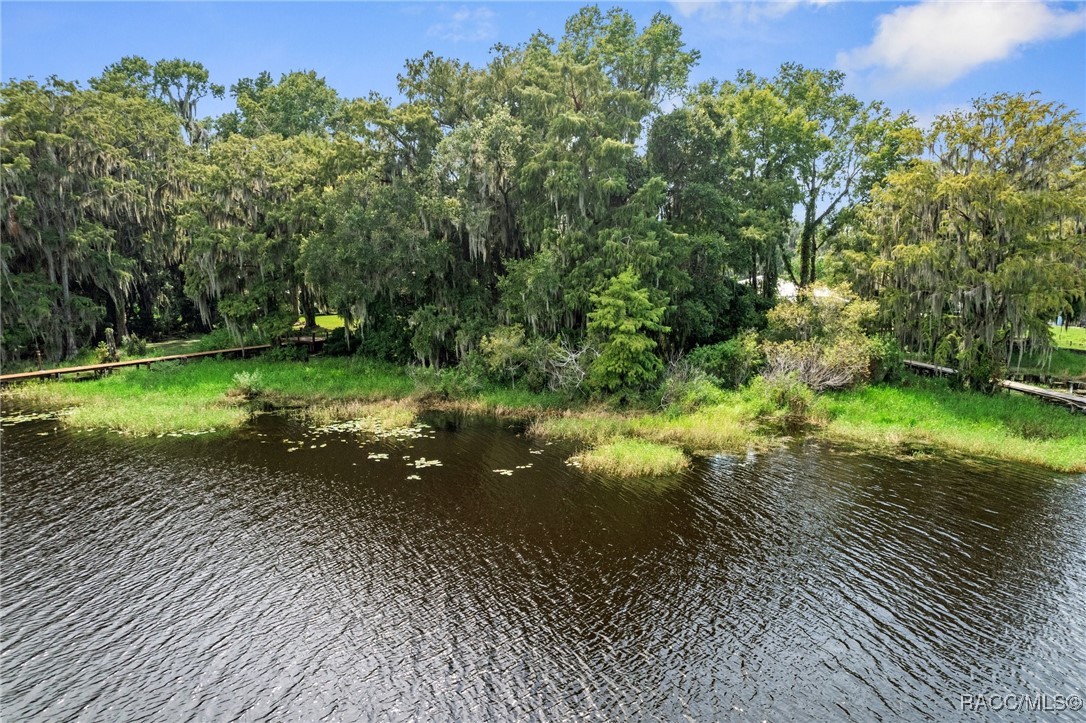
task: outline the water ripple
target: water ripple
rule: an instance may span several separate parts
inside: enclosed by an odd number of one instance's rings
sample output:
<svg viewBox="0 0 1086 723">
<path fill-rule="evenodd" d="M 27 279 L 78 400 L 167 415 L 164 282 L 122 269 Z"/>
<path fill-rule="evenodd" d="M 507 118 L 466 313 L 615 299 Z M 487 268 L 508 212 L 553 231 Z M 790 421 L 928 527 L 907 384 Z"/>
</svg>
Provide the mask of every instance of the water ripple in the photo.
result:
<svg viewBox="0 0 1086 723">
<path fill-rule="evenodd" d="M 432 720 L 967 720 L 957 704 L 962 693 L 1082 694 L 1086 677 L 1086 480 L 1011 466 L 884 459 L 806 443 L 769 455 L 710 458 L 671 480 L 619 482 L 586 475 L 563 464 L 570 450 L 524 438 L 503 425 L 441 417 L 418 439 L 375 441 L 346 432 L 316 434 L 284 419 L 261 416 L 237 439 L 134 440 L 98 433 L 35 434 L 50 419 L 3 427 L 3 572 L 0 706 L 11 720 L 51 719 Z M 424 456 L 443 465 L 419 468 L 411 462 Z"/>
</svg>

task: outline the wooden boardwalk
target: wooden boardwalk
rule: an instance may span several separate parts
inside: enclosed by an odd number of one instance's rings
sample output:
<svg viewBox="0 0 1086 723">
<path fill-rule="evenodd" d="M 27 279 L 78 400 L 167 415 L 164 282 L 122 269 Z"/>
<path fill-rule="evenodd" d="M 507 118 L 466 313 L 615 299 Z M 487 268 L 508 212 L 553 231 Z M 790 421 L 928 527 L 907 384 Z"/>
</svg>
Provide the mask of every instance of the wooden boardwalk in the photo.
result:
<svg viewBox="0 0 1086 723">
<path fill-rule="evenodd" d="M 1086 412 L 1086 396 L 1067 392 L 1063 392 L 1007 380 L 1001 380 L 998 385 L 1003 388 L 1040 398 L 1048 402 L 1068 407 L 1073 411 L 1079 411 Z M 944 375 L 950 375 L 958 373 L 955 369 L 911 360 L 903 360 L 906 366 L 931 374 Z"/>
<path fill-rule="evenodd" d="M 229 356 L 244 356 L 248 353 L 264 351 L 272 347 L 268 344 L 243 347 L 238 347 L 227 349 L 171 355 L 89 365 L 50 369 L 27 372 L 0 375 L 0 384 L 50 378 L 56 379 L 62 375 L 92 372 L 98 374 L 104 371 L 128 367 L 137 367 L 165 361 L 177 361 L 209 357 L 218 355 Z"/>
</svg>

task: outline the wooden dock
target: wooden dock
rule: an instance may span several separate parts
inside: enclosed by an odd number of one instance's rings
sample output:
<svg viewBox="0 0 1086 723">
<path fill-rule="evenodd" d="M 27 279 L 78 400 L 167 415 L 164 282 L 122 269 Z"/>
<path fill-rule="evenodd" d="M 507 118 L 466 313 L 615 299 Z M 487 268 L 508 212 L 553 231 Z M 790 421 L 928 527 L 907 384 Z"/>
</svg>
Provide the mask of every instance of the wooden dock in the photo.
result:
<svg viewBox="0 0 1086 723">
<path fill-rule="evenodd" d="M 1086 396 L 1067 392 L 1063 392 L 1007 380 L 1003 380 L 998 383 L 1003 388 L 1040 398 L 1045 401 L 1067 407 L 1073 411 L 1086 412 Z M 957 374 L 955 369 L 917 361 L 903 360 L 906 366 L 923 372 L 942 376 Z"/>
<path fill-rule="evenodd" d="M 58 368 L 0 375 L 0 384 L 4 384 L 41 379 L 57 379 L 62 375 L 92 372 L 97 375 L 110 370 L 129 367 L 138 367 L 164 361 L 180 361 L 221 355 L 226 356 L 244 356 L 249 353 L 264 351 L 272 347 L 268 344 L 171 355 L 89 365 Z"/>
</svg>

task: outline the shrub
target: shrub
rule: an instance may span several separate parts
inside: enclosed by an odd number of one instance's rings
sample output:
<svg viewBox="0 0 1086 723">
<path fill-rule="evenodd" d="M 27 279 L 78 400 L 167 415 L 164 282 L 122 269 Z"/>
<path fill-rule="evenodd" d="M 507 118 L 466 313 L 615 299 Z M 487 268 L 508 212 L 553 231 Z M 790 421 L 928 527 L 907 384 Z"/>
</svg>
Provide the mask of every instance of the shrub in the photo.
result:
<svg viewBox="0 0 1086 723">
<path fill-rule="evenodd" d="M 874 302 L 857 299 L 847 285 L 832 289 L 817 285 L 801 291 L 794 301 L 783 301 L 769 312 L 768 340 L 763 346 L 766 362 L 764 374 L 770 380 L 792 375 L 815 391 L 849 388 L 865 382 L 875 373 L 881 378 L 900 367 L 900 349 L 885 340 L 875 341 L 865 333 L 875 317 L 877 306 Z"/>
<path fill-rule="evenodd" d="M 451 399 L 480 392 L 484 387 L 482 380 L 470 369 L 470 365 L 464 368 L 458 367 L 439 369 L 429 366 L 416 365 L 408 368 L 408 374 L 420 390 L 425 394 L 444 399 Z"/>
<path fill-rule="evenodd" d="M 93 353 L 94 359 L 94 363 L 101 364 L 112 361 L 110 351 L 105 341 L 101 341 L 96 346 Z"/>
<path fill-rule="evenodd" d="M 893 381 L 901 378 L 904 368 L 904 355 L 901 346 L 892 335 L 880 334 L 869 338 L 869 377 L 871 382 L 878 383 L 885 381 Z"/>
<path fill-rule="evenodd" d="M 240 396 L 247 400 L 251 400 L 256 398 L 263 392 L 264 388 L 263 380 L 259 371 L 244 371 L 233 374 L 233 387 L 229 390 L 228 394 L 232 396 Z"/>
<path fill-rule="evenodd" d="M 488 372 L 500 380 L 507 380 L 515 387 L 516 381 L 532 363 L 531 355 L 525 339 L 525 330 L 519 325 L 499 327 L 484 335 L 479 345 L 479 352 Z"/>
<path fill-rule="evenodd" d="M 983 344 L 975 344 L 961 349 L 957 356 L 959 374 L 955 376 L 958 384 L 966 385 L 975 390 L 990 394 L 997 388 L 999 380 L 1005 376 L 1005 370 L 1003 360 L 994 349 Z"/>
<path fill-rule="evenodd" d="M 783 300 L 767 313 L 768 325 L 767 336 L 774 341 L 805 341 L 815 339 L 831 339 L 841 336 L 865 335 L 876 316 L 878 308 L 876 302 L 859 299 L 846 284 L 831 289 L 821 285 L 815 285 L 809 288 L 800 290 L 795 300 Z"/>
<path fill-rule="evenodd" d="M 850 388 L 867 380 L 870 366 L 868 340 L 864 337 L 839 338 L 831 343 L 816 341 L 799 341 L 769 342 L 764 345 L 766 364 L 763 377 L 772 380 L 791 375 L 815 391 Z"/>
<path fill-rule="evenodd" d="M 760 377 L 752 384 L 750 393 L 755 397 L 757 415 L 762 424 L 791 433 L 800 430 L 810 422 L 815 400 L 815 394 L 794 372 L 771 378 Z"/>
<path fill-rule="evenodd" d="M 735 337 L 726 341 L 696 348 L 687 357 L 690 363 L 715 379 L 722 387 L 735 389 L 745 384 L 764 362 L 763 354 L 758 342 L 757 334 L 752 330 L 745 330 Z"/>
<path fill-rule="evenodd" d="M 575 366 L 580 360 L 581 355 L 556 342 L 552 342 L 538 337 L 527 337 L 521 325 L 497 327 L 481 339 L 477 355 L 469 354 L 460 365 L 478 360 L 485 374 L 498 381 L 508 381 L 515 388 L 518 382 L 535 392 L 539 392 L 548 387 L 555 392 L 579 386 L 585 375 L 584 369 Z"/>
<path fill-rule="evenodd" d="M 122 347 L 125 354 L 130 357 L 134 357 L 138 358 L 146 355 L 147 351 L 147 341 L 134 334 L 128 334 L 122 338 Z"/>
<path fill-rule="evenodd" d="M 690 413 L 704 406 L 722 403 L 726 397 L 724 393 L 714 384 L 708 374 L 684 359 L 670 364 L 660 387 L 660 407 L 678 413 Z"/>
</svg>

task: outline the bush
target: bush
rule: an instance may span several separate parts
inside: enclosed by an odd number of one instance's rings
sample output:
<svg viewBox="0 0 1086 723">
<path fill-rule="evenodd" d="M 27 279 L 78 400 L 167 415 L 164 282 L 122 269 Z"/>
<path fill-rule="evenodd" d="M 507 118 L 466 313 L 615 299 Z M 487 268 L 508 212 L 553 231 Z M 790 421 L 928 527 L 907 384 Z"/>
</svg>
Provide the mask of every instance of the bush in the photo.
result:
<svg viewBox="0 0 1086 723">
<path fill-rule="evenodd" d="M 473 372 L 470 366 L 439 369 L 429 366 L 416 365 L 408 368 L 408 374 L 420 390 L 429 395 L 444 399 L 451 399 L 477 393 L 484 388 L 484 384 L 477 374 Z"/>
<path fill-rule="evenodd" d="M 758 418 L 763 424 L 790 433 L 798 431 L 810 423 L 816 400 L 814 392 L 793 372 L 772 378 L 760 377 L 751 385 L 751 391 L 756 401 L 756 410 Z"/>
<path fill-rule="evenodd" d="M 967 385 L 973 389 L 990 395 L 998 386 L 998 382 L 1006 375 L 1003 360 L 994 349 L 982 344 L 975 345 L 961 349 L 957 356 L 959 373 L 955 377 L 958 384 Z"/>
<path fill-rule="evenodd" d="M 488 373 L 500 381 L 509 381 L 515 389 L 517 379 L 531 370 L 533 360 L 531 352 L 526 342 L 524 329 L 519 325 L 499 327 L 484 335 L 479 344 L 479 353 Z M 542 378 L 542 364 L 538 364 L 536 370 Z"/>
<path fill-rule="evenodd" d="M 259 371 L 242 371 L 234 374 L 233 377 L 234 386 L 229 390 L 228 394 L 232 396 L 240 396 L 247 400 L 252 400 L 258 397 L 264 391 L 264 384 L 261 375 Z"/>
<path fill-rule="evenodd" d="M 752 330 L 745 330 L 732 339 L 715 344 L 696 348 L 687 357 L 689 363 L 714 378 L 722 387 L 735 389 L 745 384 L 764 362 L 763 354 L 758 342 L 757 334 Z"/>
<path fill-rule="evenodd" d="M 783 300 L 767 313 L 768 325 L 767 336 L 774 341 L 806 341 L 816 339 L 831 339 L 841 336 L 863 335 L 867 333 L 877 314 L 877 302 L 859 299 L 846 284 L 832 289 L 820 285 L 816 285 L 807 289 L 801 289 L 795 300 Z"/>
<path fill-rule="evenodd" d="M 107 363 L 111 361 L 110 355 L 110 351 L 105 341 L 101 341 L 96 346 L 93 353 L 94 359 L 94 363 L 99 364 Z"/>
<path fill-rule="evenodd" d="M 669 365 L 660 388 L 660 407 L 678 413 L 691 413 L 704 406 L 722 403 L 727 396 L 715 385 L 709 375 L 686 360 L 680 360 Z"/>
<path fill-rule="evenodd" d="M 870 365 L 869 341 L 864 337 L 839 338 L 831 343 L 816 341 L 799 341 L 769 342 L 764 345 L 766 364 L 763 377 L 772 380 L 788 376 L 793 376 L 814 391 L 823 391 L 829 389 L 847 389 L 867 381 Z"/>
<path fill-rule="evenodd" d="M 889 334 L 879 334 L 869 338 L 869 378 L 872 383 L 897 380 L 901 378 L 904 370 L 904 353 L 899 343 Z"/>
<path fill-rule="evenodd" d="M 147 341 L 134 334 L 128 334 L 122 338 L 122 347 L 125 354 L 130 357 L 138 358 L 146 355 L 147 351 Z"/>
<path fill-rule="evenodd" d="M 875 373 L 879 379 L 900 369 L 900 349 L 888 340 L 876 340 L 866 335 L 878 307 L 874 302 L 859 299 L 845 285 L 834 289 L 818 286 L 802 290 L 794 301 L 783 301 L 769 312 L 768 340 L 763 346 L 766 362 L 764 376 L 772 380 L 792 375 L 815 391 L 850 388 L 867 381 Z"/>
</svg>

